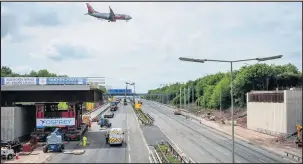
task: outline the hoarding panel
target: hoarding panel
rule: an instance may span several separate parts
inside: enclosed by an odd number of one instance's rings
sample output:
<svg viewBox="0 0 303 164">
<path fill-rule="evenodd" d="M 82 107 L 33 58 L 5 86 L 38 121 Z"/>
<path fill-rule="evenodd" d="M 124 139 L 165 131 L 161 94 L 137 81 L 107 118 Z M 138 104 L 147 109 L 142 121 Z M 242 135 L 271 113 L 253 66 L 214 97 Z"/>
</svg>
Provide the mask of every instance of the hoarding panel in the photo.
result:
<svg viewBox="0 0 303 164">
<path fill-rule="evenodd" d="M 36 85 L 37 83 L 36 78 L 34 77 L 5 77 L 2 79 L 1 77 L 1 83 L 3 83 L 3 85 Z"/>
<path fill-rule="evenodd" d="M 36 127 L 48 127 L 65 126 L 71 126 L 75 125 L 75 118 L 59 118 L 57 119 L 37 119 L 36 122 Z"/>
<path fill-rule="evenodd" d="M 65 77 L 49 77 L 47 78 L 46 79 L 46 84 L 49 85 L 86 85 L 87 83 L 87 78 L 81 78 Z"/>
</svg>

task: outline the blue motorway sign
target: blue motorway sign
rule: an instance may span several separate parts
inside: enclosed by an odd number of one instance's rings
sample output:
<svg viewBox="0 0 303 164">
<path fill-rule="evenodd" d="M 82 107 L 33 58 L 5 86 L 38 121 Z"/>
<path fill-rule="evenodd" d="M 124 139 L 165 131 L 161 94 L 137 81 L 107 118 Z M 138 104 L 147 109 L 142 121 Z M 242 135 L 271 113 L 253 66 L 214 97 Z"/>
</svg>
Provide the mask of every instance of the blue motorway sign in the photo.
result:
<svg viewBox="0 0 303 164">
<path fill-rule="evenodd" d="M 120 95 L 124 95 L 125 93 L 126 90 L 126 94 L 132 94 L 132 90 L 130 89 L 125 90 L 127 89 L 109 89 L 108 92 L 108 94 Z"/>
<path fill-rule="evenodd" d="M 65 77 L 50 77 L 46 78 L 46 85 L 86 85 L 87 83 L 87 78 L 81 78 Z"/>
</svg>

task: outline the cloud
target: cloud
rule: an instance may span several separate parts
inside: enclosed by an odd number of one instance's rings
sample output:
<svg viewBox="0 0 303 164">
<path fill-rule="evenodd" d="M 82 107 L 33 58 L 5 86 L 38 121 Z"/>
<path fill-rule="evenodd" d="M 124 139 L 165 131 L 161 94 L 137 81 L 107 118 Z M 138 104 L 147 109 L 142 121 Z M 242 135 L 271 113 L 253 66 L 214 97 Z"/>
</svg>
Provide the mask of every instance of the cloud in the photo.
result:
<svg viewBox="0 0 303 164">
<path fill-rule="evenodd" d="M 209 3 L 205 2 L 197 3 L 161 3 L 151 2 L 147 3 L 131 2 L 112 3 L 102 2 L 91 3 L 94 9 L 101 12 L 108 12 L 108 5 L 117 13 L 130 14 L 133 18 L 130 22 L 120 21 L 113 23 L 104 22 L 83 14 L 87 12 L 86 3 L 71 2 L 61 3 L 49 2 L 38 3 L 4 3 L 5 11 L 15 18 L 16 28 L 6 28 L 6 34 L 1 37 L 2 51 L 2 65 L 29 67 L 35 69 L 41 69 L 45 68 L 50 71 L 71 76 L 105 76 L 107 85 L 111 85 L 114 88 L 124 88 L 124 81 L 135 81 L 137 92 L 145 92 L 149 89 L 156 87 L 160 84 L 191 80 L 209 74 L 229 69 L 229 65 L 222 63 L 209 63 L 201 64 L 182 62 L 177 59 L 181 56 L 188 57 L 236 60 L 246 58 L 270 56 L 280 54 L 284 55 L 283 59 L 265 62 L 280 64 L 293 63 L 302 70 L 302 14 L 302 6 L 298 3 Z M 12 43 L 11 38 L 18 38 L 15 34 L 28 35 L 27 39 L 21 43 Z M 241 67 L 243 63 L 235 64 L 235 69 Z M 25 13 L 21 18 L 17 13 Z M 9 22 L 1 25 L 9 27 Z"/>
<path fill-rule="evenodd" d="M 53 26 L 60 25 L 61 23 L 59 19 L 58 20 L 58 16 L 57 13 L 53 12 L 50 12 L 46 13 L 38 14 L 32 15 L 32 16 L 28 22 L 27 24 L 30 26 L 40 26 L 38 25 L 47 26 Z"/>
</svg>

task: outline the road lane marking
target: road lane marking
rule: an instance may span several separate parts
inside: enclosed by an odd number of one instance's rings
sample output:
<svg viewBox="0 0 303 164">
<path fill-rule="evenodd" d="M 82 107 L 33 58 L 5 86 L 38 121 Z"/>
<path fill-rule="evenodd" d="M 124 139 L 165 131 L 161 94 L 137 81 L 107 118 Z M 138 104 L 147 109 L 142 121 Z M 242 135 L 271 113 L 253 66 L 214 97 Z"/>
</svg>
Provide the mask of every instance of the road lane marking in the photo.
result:
<svg viewBox="0 0 303 164">
<path fill-rule="evenodd" d="M 260 159 L 257 159 L 263 163 L 268 163 Z"/>
<path fill-rule="evenodd" d="M 210 160 L 214 163 L 216 163 L 216 161 L 212 159 Z"/>
<path fill-rule="evenodd" d="M 131 150 L 130 145 L 128 145 L 128 149 L 130 153 Z"/>
<path fill-rule="evenodd" d="M 214 148 L 216 149 L 222 153 L 228 156 L 228 154 L 221 149 L 217 147 Z"/>
<path fill-rule="evenodd" d="M 201 150 L 197 148 L 196 149 L 202 154 L 203 154 L 205 153 Z"/>
<path fill-rule="evenodd" d="M 131 163 L 131 155 L 129 154 L 128 153 L 129 157 L 129 163 Z"/>
<path fill-rule="evenodd" d="M 236 160 L 236 163 L 242 163 L 240 161 Z"/>
<path fill-rule="evenodd" d="M 128 143 L 130 139 L 129 138 L 129 134 L 128 137 Z"/>
</svg>

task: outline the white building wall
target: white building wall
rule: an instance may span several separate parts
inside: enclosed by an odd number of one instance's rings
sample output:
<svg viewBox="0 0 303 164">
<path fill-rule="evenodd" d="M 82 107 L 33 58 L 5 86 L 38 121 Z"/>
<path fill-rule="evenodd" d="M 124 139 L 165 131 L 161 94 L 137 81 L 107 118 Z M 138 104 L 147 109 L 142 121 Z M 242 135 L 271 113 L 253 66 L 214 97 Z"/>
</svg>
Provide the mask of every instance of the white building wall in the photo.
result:
<svg viewBox="0 0 303 164">
<path fill-rule="evenodd" d="M 287 132 L 286 131 L 286 112 L 284 103 L 270 103 L 254 102 L 251 102 L 247 103 L 247 128 L 253 130 L 269 134 L 276 135 Z"/>
<path fill-rule="evenodd" d="M 290 134 L 296 132 L 296 124 L 302 124 L 302 90 L 284 90 L 284 103 L 279 103 L 257 102 L 249 102 L 247 93 L 247 128 L 253 130 L 273 135 L 286 134 Z M 269 93 L 267 91 L 263 93 Z"/>
<path fill-rule="evenodd" d="M 285 102 L 287 110 L 287 114 L 286 118 L 287 120 L 287 133 L 292 133 L 296 132 L 296 124 L 301 124 L 302 126 L 302 90 L 285 90 L 284 92 L 285 98 L 286 96 Z"/>
<path fill-rule="evenodd" d="M 30 109 L 27 107 L 1 107 L 1 140 L 13 140 L 17 138 L 25 135 L 28 134 L 34 130 L 35 122 L 36 122 L 35 113 L 35 109 Z"/>
</svg>

